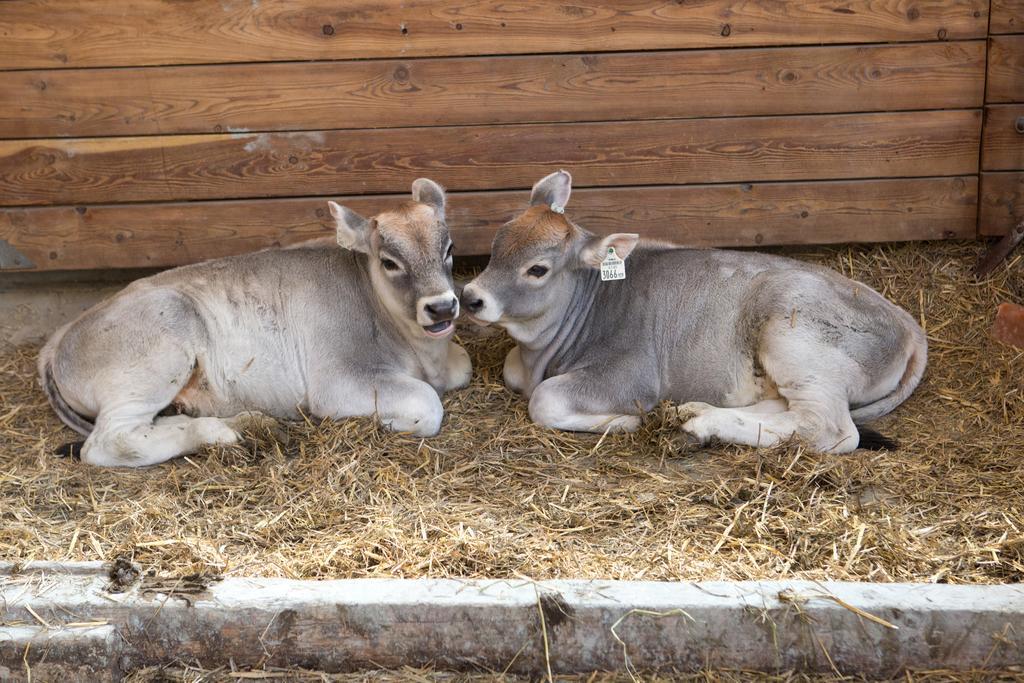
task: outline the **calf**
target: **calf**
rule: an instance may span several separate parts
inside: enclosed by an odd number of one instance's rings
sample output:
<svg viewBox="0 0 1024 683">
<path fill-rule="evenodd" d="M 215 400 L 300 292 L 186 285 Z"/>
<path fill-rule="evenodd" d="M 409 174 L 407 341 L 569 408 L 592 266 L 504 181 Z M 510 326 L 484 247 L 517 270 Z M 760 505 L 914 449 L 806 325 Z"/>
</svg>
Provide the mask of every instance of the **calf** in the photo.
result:
<svg viewBox="0 0 1024 683">
<path fill-rule="evenodd" d="M 439 394 L 467 384 L 472 370 L 467 353 L 450 339 L 459 308 L 452 281 L 452 245 L 445 221 L 445 197 L 440 185 L 422 178 L 412 185 L 412 200 L 368 220 L 330 201 L 340 248 L 329 240 L 316 240 L 288 249 L 267 250 L 178 268 L 135 282 L 56 332 L 42 350 L 38 363 L 41 382 L 53 407 L 64 422 L 87 437 L 81 452 L 84 463 L 108 466 L 145 466 L 194 451 L 206 444 L 236 442 L 239 429 L 264 415 L 292 419 L 303 413 L 332 419 L 374 415 L 390 428 L 430 437 L 438 432 L 443 415 Z"/>
<path fill-rule="evenodd" d="M 506 385 L 528 396 L 531 419 L 544 426 L 577 431 L 630 431 L 639 427 L 641 414 L 666 399 L 678 403 L 683 431 L 694 444 L 715 440 L 752 446 L 771 446 L 796 435 L 820 451 L 847 452 L 859 447 L 859 425 L 890 412 L 910 395 L 926 369 L 926 337 L 912 317 L 870 288 L 824 268 L 781 257 L 756 253 L 688 249 L 638 240 L 637 234 L 593 235 L 564 218 L 563 211 L 571 191 L 571 176 L 562 170 L 542 179 L 533 188 L 529 209 L 497 231 L 488 267 L 463 290 L 463 307 L 476 323 L 502 325 L 517 343 L 504 362 Z"/>
</svg>

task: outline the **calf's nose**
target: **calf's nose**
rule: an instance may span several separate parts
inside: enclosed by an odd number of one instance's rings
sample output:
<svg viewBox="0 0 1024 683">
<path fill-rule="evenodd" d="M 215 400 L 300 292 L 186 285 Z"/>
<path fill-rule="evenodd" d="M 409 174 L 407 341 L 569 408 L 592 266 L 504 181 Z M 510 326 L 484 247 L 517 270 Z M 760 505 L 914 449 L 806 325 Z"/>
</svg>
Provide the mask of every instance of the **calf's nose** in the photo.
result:
<svg viewBox="0 0 1024 683">
<path fill-rule="evenodd" d="M 468 296 L 464 293 L 463 298 L 463 302 L 467 310 L 471 313 L 477 313 L 484 307 L 484 303 L 483 299 L 475 296 Z"/>
<path fill-rule="evenodd" d="M 453 318 L 456 312 L 458 301 L 455 297 L 445 300 L 435 301 L 424 304 L 424 309 L 429 316 L 434 320 L 447 320 Z"/>
</svg>

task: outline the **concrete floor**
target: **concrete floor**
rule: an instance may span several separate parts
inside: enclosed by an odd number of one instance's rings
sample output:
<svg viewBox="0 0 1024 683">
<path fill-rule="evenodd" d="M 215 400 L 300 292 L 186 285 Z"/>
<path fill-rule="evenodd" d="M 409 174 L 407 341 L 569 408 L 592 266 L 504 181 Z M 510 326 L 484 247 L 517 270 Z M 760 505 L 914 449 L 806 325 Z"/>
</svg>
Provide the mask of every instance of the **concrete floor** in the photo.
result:
<svg viewBox="0 0 1024 683">
<path fill-rule="evenodd" d="M 99 301 L 117 292 L 132 280 L 147 275 L 150 271 L 108 271 L 81 273 L 7 273 L 0 275 L 0 344 L 14 344 L 39 343 L 59 326 L 72 319 Z"/>
</svg>

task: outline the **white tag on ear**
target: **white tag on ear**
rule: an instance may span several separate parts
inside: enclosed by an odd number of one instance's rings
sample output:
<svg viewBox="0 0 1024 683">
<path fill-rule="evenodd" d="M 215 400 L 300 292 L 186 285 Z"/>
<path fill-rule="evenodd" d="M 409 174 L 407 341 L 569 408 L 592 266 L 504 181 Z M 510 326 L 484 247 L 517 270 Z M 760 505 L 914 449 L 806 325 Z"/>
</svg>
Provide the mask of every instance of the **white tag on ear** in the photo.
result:
<svg viewBox="0 0 1024 683">
<path fill-rule="evenodd" d="M 615 251 L 614 247 L 609 247 L 605 258 L 601 264 L 601 281 L 624 280 L 626 276 L 624 260 L 618 257 Z"/>
</svg>

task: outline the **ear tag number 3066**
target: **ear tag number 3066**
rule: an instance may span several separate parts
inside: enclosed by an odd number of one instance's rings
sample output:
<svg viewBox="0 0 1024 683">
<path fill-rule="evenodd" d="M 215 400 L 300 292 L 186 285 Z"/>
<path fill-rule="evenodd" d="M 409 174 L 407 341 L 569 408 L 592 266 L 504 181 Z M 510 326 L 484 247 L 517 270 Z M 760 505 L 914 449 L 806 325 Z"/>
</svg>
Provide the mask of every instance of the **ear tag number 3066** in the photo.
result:
<svg viewBox="0 0 1024 683">
<path fill-rule="evenodd" d="M 626 276 L 624 260 L 618 257 L 615 251 L 614 247 L 609 247 L 606 256 L 601 264 L 601 281 L 624 280 Z"/>
</svg>

